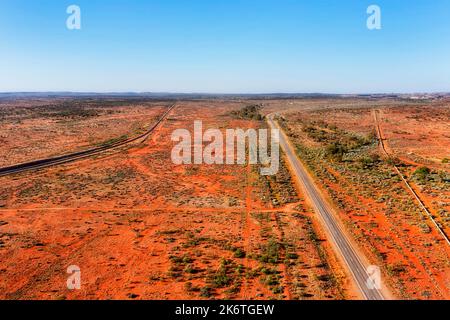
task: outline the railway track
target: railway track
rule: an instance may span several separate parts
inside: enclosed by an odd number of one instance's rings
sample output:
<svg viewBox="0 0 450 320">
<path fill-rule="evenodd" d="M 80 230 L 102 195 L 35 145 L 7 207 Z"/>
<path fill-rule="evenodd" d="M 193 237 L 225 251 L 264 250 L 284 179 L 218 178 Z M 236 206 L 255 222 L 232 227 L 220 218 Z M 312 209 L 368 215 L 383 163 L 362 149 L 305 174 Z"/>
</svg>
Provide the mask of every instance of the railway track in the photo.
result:
<svg viewBox="0 0 450 320">
<path fill-rule="evenodd" d="M 64 155 L 55 157 L 37 160 L 2 168 L 0 168 L 0 177 L 21 173 L 34 170 L 37 170 L 54 166 L 68 163 L 83 159 L 111 150 L 133 143 L 142 139 L 144 142 L 149 137 L 160 124 L 175 107 L 175 103 L 168 108 L 155 124 L 154 124 L 144 133 L 138 136 L 131 138 L 119 141 L 113 143 L 82 151 Z"/>
</svg>

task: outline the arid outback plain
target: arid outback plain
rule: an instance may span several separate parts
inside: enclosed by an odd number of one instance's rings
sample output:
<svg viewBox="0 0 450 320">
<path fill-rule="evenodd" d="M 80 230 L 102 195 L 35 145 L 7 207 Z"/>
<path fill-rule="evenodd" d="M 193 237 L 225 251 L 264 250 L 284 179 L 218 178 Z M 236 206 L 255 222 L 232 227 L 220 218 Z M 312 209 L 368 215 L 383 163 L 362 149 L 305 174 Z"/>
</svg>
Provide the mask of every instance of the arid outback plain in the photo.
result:
<svg viewBox="0 0 450 320">
<path fill-rule="evenodd" d="M 144 138 L 68 163 L 30 171 L 0 176 L 0 299 L 361 299 L 351 276 L 302 188 L 294 182 L 292 169 L 284 156 L 277 176 L 261 176 L 257 165 L 174 165 L 171 159 L 171 133 L 177 129 L 192 129 L 195 120 L 202 120 L 204 128 L 267 128 L 265 116 L 272 115 L 296 149 L 297 155 L 334 211 L 337 218 L 361 255 L 371 264 L 381 267 L 383 281 L 392 299 L 450 299 L 450 150 L 450 98 L 416 100 L 396 98 L 324 97 L 274 100 L 250 100 L 228 99 L 161 101 L 146 99 L 95 98 L 37 98 L 0 100 L 0 168 L 117 143 L 141 135 L 165 115 L 154 131 Z M 72 265 L 80 266 L 82 285 L 80 290 L 69 290 L 66 285 L 67 268 Z"/>
</svg>

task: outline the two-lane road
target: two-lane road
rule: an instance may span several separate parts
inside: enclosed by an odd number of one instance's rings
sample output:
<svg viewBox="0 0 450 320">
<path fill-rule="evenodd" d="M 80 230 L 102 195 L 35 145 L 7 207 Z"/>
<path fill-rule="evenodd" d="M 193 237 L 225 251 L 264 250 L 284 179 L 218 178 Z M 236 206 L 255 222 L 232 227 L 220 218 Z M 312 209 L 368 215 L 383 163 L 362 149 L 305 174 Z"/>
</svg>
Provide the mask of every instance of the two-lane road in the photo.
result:
<svg viewBox="0 0 450 320">
<path fill-rule="evenodd" d="M 308 174 L 298 158 L 294 149 L 289 142 L 287 137 L 279 126 L 277 122 L 273 120 L 273 115 L 266 117 L 271 128 L 280 130 L 280 145 L 286 155 L 290 166 L 294 174 L 294 178 L 303 189 L 310 200 L 316 213 L 318 214 L 325 227 L 327 232 L 353 277 L 353 278 L 363 297 L 368 300 L 385 300 L 382 291 L 377 289 L 372 285 L 368 285 L 374 283 L 367 272 L 367 268 L 361 260 L 356 251 L 337 221 L 331 209 Z"/>
</svg>

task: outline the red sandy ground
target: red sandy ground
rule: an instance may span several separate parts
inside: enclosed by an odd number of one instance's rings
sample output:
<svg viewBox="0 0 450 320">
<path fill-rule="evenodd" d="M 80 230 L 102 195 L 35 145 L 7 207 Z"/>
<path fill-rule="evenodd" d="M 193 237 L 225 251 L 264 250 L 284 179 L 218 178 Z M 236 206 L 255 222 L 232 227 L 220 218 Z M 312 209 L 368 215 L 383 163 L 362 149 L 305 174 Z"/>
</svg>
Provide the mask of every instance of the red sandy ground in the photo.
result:
<svg viewBox="0 0 450 320">
<path fill-rule="evenodd" d="M 162 103 L 150 103 L 134 104 L 132 108 L 125 104 L 113 107 L 108 106 L 97 108 L 101 115 L 86 118 L 56 117 L 38 116 L 38 109 L 46 110 L 46 106 L 54 106 L 64 102 L 57 100 L 17 101 L 0 103 L 0 143 L 2 150 L 2 157 L 0 157 L 0 167 L 62 154 L 73 151 L 83 150 L 93 145 L 126 135 L 135 133 L 150 125 L 166 106 Z"/>
</svg>

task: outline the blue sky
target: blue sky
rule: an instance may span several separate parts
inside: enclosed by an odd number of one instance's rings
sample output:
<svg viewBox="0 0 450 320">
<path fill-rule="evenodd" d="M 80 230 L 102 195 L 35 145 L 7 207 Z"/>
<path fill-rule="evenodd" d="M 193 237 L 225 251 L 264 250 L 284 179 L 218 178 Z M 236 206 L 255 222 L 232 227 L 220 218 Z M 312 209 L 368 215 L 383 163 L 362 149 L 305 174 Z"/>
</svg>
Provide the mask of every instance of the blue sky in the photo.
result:
<svg viewBox="0 0 450 320">
<path fill-rule="evenodd" d="M 450 0 L 308 0 L 107 0 L 0 0 L 0 91 L 87 91 L 107 92 L 114 91 L 244 93 L 291 92 L 364 93 L 383 92 L 431 92 L 450 91 Z M 382 11 L 382 30 L 371 31 L 366 28 L 367 7 L 372 4 L 378 4 Z M 72 4 L 80 5 L 82 29 L 74 31 L 66 29 L 67 7 Z"/>
</svg>

